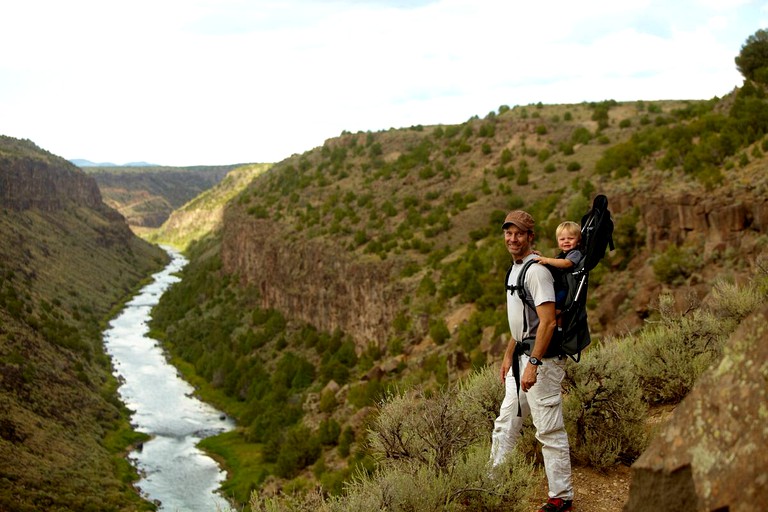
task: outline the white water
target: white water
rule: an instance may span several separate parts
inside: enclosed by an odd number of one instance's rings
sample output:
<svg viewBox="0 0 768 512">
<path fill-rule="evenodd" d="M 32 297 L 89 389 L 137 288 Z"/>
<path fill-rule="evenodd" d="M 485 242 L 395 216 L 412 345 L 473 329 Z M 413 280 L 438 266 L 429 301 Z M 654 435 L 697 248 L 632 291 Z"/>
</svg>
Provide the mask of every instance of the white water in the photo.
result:
<svg viewBox="0 0 768 512">
<path fill-rule="evenodd" d="M 129 458 L 142 476 L 137 485 L 143 497 L 160 504 L 158 511 L 209 512 L 230 510 L 228 503 L 216 492 L 225 476 L 218 464 L 195 446 L 200 439 L 233 429 L 235 424 L 221 412 L 193 397 L 193 388 L 179 376 L 175 368 L 169 364 L 158 342 L 147 336 L 150 312 L 170 285 L 180 279 L 174 275 L 188 262 L 178 253 L 168 250 L 173 260 L 164 270 L 154 275 L 154 282 L 143 288 L 139 293 L 110 324 L 104 335 L 105 348 L 112 359 L 116 375 L 122 383 L 118 391 L 123 402 L 133 411 L 131 420 L 135 430 L 149 434 L 153 438 L 144 444 L 142 449 L 130 453 Z"/>
</svg>

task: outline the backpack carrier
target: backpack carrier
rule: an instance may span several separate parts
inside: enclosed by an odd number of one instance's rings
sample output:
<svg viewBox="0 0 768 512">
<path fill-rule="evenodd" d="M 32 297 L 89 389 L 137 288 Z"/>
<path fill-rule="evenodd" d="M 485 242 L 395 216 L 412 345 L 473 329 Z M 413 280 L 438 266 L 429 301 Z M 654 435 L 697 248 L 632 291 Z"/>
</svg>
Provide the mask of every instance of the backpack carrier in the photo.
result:
<svg viewBox="0 0 768 512">
<path fill-rule="evenodd" d="M 591 343 L 586 307 L 589 273 L 605 255 L 607 248 L 614 250 L 612 235 L 614 225 L 607 207 L 608 201 L 606 195 L 597 195 L 594 200 L 592 208 L 581 218 L 581 237 L 580 248 L 583 254 L 581 261 L 572 269 L 563 272 L 563 281 L 566 285 L 567 294 L 564 306 L 557 318 L 559 326 L 555 330 L 544 357 L 570 357 L 578 363 L 582 351 Z M 515 285 L 507 285 L 512 268 L 511 265 L 505 279 L 505 287 L 512 293 L 517 293 L 525 307 L 536 308 L 532 300 L 527 298 L 524 287 L 525 276 L 529 267 L 537 262 L 532 260 L 525 263 L 518 276 Z M 535 341 L 535 336 L 529 336 L 517 342 L 513 364 L 513 371 L 519 391 L 519 369 L 517 356 L 522 353 L 530 355 Z M 528 332 L 527 317 L 524 310 L 524 332 Z"/>
</svg>

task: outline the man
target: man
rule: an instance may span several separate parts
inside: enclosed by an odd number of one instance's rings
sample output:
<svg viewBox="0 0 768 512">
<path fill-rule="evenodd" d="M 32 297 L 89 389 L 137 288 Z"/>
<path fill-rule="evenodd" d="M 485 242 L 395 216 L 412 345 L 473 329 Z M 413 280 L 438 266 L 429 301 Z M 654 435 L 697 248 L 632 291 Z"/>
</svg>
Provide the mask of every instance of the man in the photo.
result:
<svg viewBox="0 0 768 512">
<path fill-rule="evenodd" d="M 516 292 L 507 292 L 507 308 L 511 337 L 502 362 L 501 378 L 505 385 L 505 395 L 492 433 L 491 462 L 495 466 L 501 463 L 514 446 L 521 433 L 524 418 L 530 413 L 536 428 L 536 437 L 542 444 L 542 451 L 549 488 L 549 500 L 538 512 L 566 512 L 572 510 L 573 491 L 568 437 L 563 421 L 561 383 L 564 376 L 565 357 L 545 357 L 556 323 L 553 277 L 544 265 L 530 265 L 525 275 L 524 289 L 526 296 L 535 307 L 525 305 Z M 532 251 L 534 220 L 527 212 L 516 210 L 507 215 L 502 227 L 506 246 L 513 259 L 513 266 L 506 287 L 514 286 L 525 262 L 537 257 Z M 528 356 L 524 353 L 518 343 L 527 338 L 535 340 Z M 519 391 L 514 373 L 520 374 Z M 514 370 L 515 362 L 519 363 L 520 372 Z"/>
</svg>

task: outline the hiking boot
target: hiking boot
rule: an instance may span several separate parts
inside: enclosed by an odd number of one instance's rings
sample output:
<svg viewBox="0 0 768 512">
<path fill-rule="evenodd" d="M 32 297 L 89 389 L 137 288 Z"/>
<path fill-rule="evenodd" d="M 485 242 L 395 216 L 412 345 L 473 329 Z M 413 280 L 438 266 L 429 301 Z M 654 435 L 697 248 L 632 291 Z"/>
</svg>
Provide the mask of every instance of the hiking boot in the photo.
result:
<svg viewBox="0 0 768 512">
<path fill-rule="evenodd" d="M 568 512 L 572 511 L 572 500 L 565 500 L 558 498 L 549 498 L 546 504 L 541 507 L 538 512 Z"/>
</svg>

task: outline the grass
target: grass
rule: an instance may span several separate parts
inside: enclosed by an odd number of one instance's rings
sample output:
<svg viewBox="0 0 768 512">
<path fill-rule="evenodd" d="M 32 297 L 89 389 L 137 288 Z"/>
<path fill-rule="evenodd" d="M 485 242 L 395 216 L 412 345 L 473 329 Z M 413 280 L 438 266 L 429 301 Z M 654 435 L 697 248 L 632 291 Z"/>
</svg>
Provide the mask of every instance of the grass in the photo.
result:
<svg viewBox="0 0 768 512">
<path fill-rule="evenodd" d="M 248 502 L 252 491 L 260 485 L 271 471 L 271 465 L 262 462 L 262 445 L 247 442 L 243 437 L 240 431 L 235 430 L 203 439 L 198 446 L 220 463 L 228 473 L 228 479 L 222 484 L 221 491 L 224 496 L 241 504 Z"/>
</svg>

